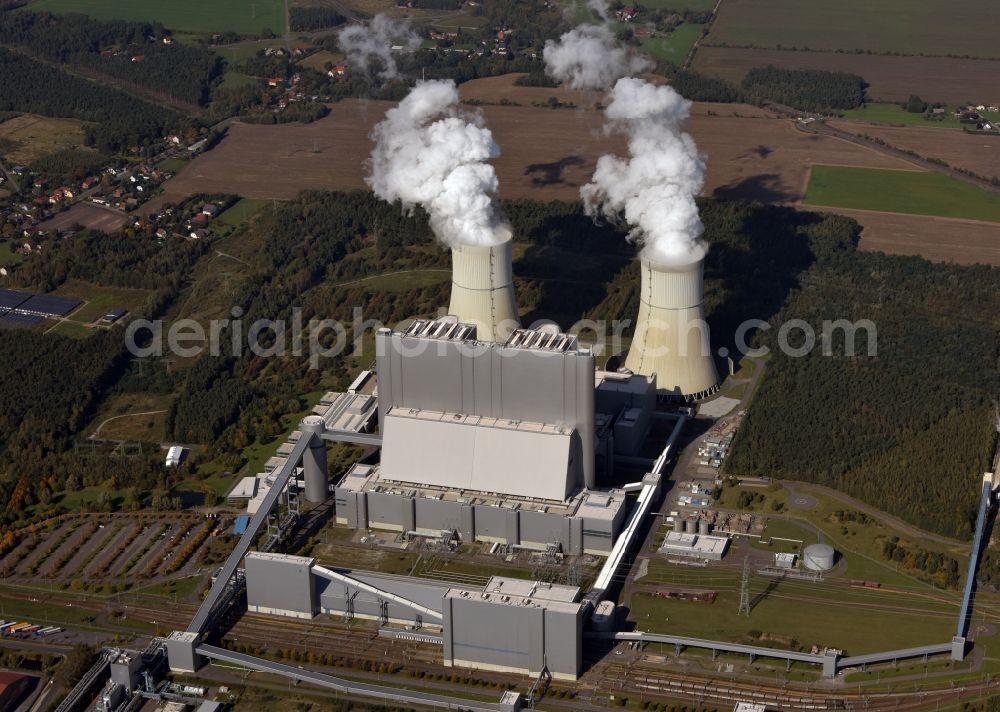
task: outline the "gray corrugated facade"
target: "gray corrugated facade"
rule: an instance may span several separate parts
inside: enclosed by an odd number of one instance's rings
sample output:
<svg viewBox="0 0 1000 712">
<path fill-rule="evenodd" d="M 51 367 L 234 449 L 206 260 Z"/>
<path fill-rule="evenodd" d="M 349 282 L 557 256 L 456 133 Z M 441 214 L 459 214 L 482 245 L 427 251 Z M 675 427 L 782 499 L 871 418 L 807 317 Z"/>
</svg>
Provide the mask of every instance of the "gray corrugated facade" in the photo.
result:
<svg viewBox="0 0 1000 712">
<path fill-rule="evenodd" d="M 276 614 L 304 618 L 313 618 L 318 611 L 317 597 L 313 583 L 311 570 L 314 560 L 310 558 L 258 552 L 250 552 L 245 558 L 248 609 L 252 612 Z"/>
<path fill-rule="evenodd" d="M 473 341 L 461 341 L 411 336 L 384 329 L 375 334 L 379 395 L 379 421 L 384 424 L 391 408 L 411 408 L 563 425 L 573 429 L 571 460 L 574 465 L 574 489 L 595 486 L 594 455 L 594 355 L 588 350 L 568 349 L 563 351 L 516 347 Z"/>
<path fill-rule="evenodd" d="M 432 499 L 406 489 L 379 492 L 346 486 L 344 479 L 336 488 L 336 521 L 355 529 L 373 528 L 394 531 L 416 531 L 423 534 L 438 535 L 442 530 L 457 531 L 464 542 L 481 541 L 543 549 L 549 544 L 559 543 L 564 553 L 578 555 L 585 553 L 605 555 L 613 548 L 615 535 L 620 528 L 625 517 L 624 495 L 600 493 L 588 494 L 568 508 L 543 506 L 522 502 L 489 503 L 451 498 Z"/>
<path fill-rule="evenodd" d="M 545 668 L 557 679 L 577 680 L 582 663 L 582 635 L 586 607 L 580 603 L 564 601 L 553 602 L 542 599 L 507 596 L 488 592 L 489 587 L 481 593 L 470 593 L 452 589 L 444 599 L 444 666 L 465 667 L 537 675 Z"/>
</svg>

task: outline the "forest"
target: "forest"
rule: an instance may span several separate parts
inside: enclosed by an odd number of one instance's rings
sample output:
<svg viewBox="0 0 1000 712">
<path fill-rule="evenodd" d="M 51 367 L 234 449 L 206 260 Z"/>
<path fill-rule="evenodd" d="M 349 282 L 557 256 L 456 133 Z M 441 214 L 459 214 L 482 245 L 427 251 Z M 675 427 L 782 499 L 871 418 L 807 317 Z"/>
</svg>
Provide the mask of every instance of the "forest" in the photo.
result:
<svg viewBox="0 0 1000 712">
<path fill-rule="evenodd" d="M 84 68 L 118 81 L 127 86 L 137 86 L 157 94 L 197 105 L 208 103 L 213 82 L 222 74 L 222 60 L 210 50 L 181 43 L 164 44 L 161 40 L 169 34 L 160 24 L 119 21 L 98 21 L 76 14 L 58 15 L 20 11 L 16 12 L 0 12 L 0 44 L 22 48 L 28 53 L 50 61 Z"/>
<path fill-rule="evenodd" d="M 0 74 L 4 79 L 0 84 L 0 111 L 20 111 L 60 118 L 74 118 L 94 123 L 86 127 L 85 138 L 87 144 L 106 153 L 115 153 L 130 147 L 142 145 L 144 141 L 158 139 L 171 130 L 179 130 L 191 124 L 190 120 L 170 110 L 135 98 L 123 92 L 82 79 L 0 47 Z"/>
<path fill-rule="evenodd" d="M 298 32 L 311 31 L 339 26 L 346 22 L 346 18 L 334 9 L 325 7 L 304 7 L 294 6 L 289 8 L 289 20 L 290 30 Z"/>
<path fill-rule="evenodd" d="M 833 109 L 845 110 L 859 107 L 863 104 L 867 85 L 862 77 L 850 73 L 819 70 L 804 70 L 782 69 L 770 65 L 751 69 L 743 79 L 741 86 L 745 99 L 753 103 L 772 102 L 807 111 L 823 112 Z"/>
</svg>

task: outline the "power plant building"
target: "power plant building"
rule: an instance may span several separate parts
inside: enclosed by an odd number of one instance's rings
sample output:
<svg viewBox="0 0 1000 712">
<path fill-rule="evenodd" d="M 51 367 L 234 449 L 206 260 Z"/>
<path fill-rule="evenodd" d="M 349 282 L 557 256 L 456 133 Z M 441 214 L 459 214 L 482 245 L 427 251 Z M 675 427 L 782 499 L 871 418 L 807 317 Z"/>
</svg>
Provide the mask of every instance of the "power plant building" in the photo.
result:
<svg viewBox="0 0 1000 712">
<path fill-rule="evenodd" d="M 336 521 L 353 528 L 374 528 L 436 537 L 447 531 L 466 541 L 483 541 L 546 550 L 554 548 L 568 554 L 608 554 L 625 516 L 625 492 L 597 490 L 598 459 L 603 471 L 613 464 L 614 452 L 633 454 L 648 433 L 655 397 L 652 378 L 596 372 L 593 354 L 571 336 L 552 330 L 515 329 L 504 343 L 479 341 L 475 326 L 448 317 L 434 321 L 416 320 L 404 331 L 380 330 L 376 335 L 379 421 L 383 430 L 380 463 L 353 467 L 336 486 Z M 600 399 L 602 413 L 598 413 L 594 398 Z"/>
<path fill-rule="evenodd" d="M 461 589 L 450 589 L 444 599 L 444 666 L 465 667 L 538 676 L 546 668 L 555 679 L 576 680 L 582 664 L 582 635 L 587 605 L 579 602 L 580 590 L 574 587 L 494 576 L 480 593 Z"/>
</svg>

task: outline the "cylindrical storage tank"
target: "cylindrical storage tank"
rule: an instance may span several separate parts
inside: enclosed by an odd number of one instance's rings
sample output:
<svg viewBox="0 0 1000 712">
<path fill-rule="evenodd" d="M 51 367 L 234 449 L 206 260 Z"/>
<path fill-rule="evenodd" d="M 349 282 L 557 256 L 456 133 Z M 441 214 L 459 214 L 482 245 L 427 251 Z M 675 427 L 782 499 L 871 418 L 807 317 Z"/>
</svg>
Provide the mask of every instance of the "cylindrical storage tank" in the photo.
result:
<svg viewBox="0 0 1000 712">
<path fill-rule="evenodd" d="M 704 317 L 703 294 L 703 259 L 685 264 L 666 265 L 642 259 L 641 266 L 640 304 L 633 340 L 624 366 L 635 374 L 656 375 L 657 394 L 694 399 L 705 397 L 717 390 L 719 378 L 712 355 L 708 326 Z"/>
<path fill-rule="evenodd" d="M 322 437 L 326 424 L 321 416 L 312 415 L 306 417 L 301 421 L 300 428 L 303 438 L 310 438 L 309 446 L 303 455 L 302 464 L 304 472 L 305 489 L 305 499 L 310 502 L 316 503 L 325 501 L 329 495 L 329 487 L 327 475 L 327 455 L 326 444 Z"/>
<path fill-rule="evenodd" d="M 814 544 L 805 548 L 802 559 L 804 567 L 812 571 L 823 572 L 829 571 L 833 568 L 835 561 L 835 550 L 831 546 L 824 544 Z"/>
<path fill-rule="evenodd" d="M 698 533 L 701 535 L 708 535 L 710 532 L 710 522 L 706 519 L 702 519 L 698 521 Z"/>
<path fill-rule="evenodd" d="M 460 245 L 452 248 L 452 285 L 449 314 L 456 316 L 461 322 L 476 324 L 478 340 L 505 342 L 512 332 L 520 326 L 512 272 L 512 239 L 492 246 Z"/>
<path fill-rule="evenodd" d="M 680 517 L 675 517 L 673 521 L 673 531 L 677 533 L 682 533 L 684 524 L 683 521 Z"/>
<path fill-rule="evenodd" d="M 695 519 L 686 519 L 684 524 L 686 533 L 695 533 L 697 525 Z"/>
</svg>

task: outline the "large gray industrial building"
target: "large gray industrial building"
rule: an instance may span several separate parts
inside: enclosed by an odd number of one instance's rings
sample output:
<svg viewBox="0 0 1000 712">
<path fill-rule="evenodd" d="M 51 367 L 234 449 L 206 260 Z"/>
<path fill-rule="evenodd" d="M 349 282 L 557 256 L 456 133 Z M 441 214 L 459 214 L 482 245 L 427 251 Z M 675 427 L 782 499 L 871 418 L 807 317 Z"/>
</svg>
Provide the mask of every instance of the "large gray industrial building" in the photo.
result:
<svg viewBox="0 0 1000 712">
<path fill-rule="evenodd" d="M 448 318 L 415 321 L 402 331 L 383 329 L 376 334 L 376 389 L 381 439 L 380 457 L 374 464 L 357 463 L 335 484 L 336 522 L 357 529 L 378 529 L 416 536 L 498 544 L 570 555 L 612 555 L 628 513 L 626 491 L 600 488 L 601 481 L 614 468 L 616 456 L 636 456 L 650 429 L 657 394 L 654 377 L 597 371 L 593 354 L 573 337 L 555 330 L 514 329 L 503 342 L 478 340 L 476 326 Z M 250 611 L 301 618 L 332 614 L 440 632 L 446 665 L 539 674 L 544 670 L 556 677 L 574 680 L 580 669 L 583 623 L 597 601 L 582 599 L 579 588 L 497 577 L 481 588 L 325 567 L 308 558 L 251 552 L 245 557 L 248 607 Z M 309 473 L 314 467 L 307 464 L 305 484 L 309 500 Z"/>
<path fill-rule="evenodd" d="M 353 467 L 336 486 L 337 520 L 339 524 L 433 536 L 451 531 L 464 541 L 483 541 L 544 550 L 554 547 L 568 554 L 608 554 L 625 516 L 625 492 L 598 490 L 598 480 L 614 466 L 615 453 L 635 455 L 649 430 L 655 399 L 655 381 L 645 376 L 595 371 L 594 355 L 572 336 L 554 331 L 516 329 L 504 343 L 477 341 L 475 327 L 448 318 L 434 321 L 415 320 L 404 332 L 381 330 L 376 336 L 379 415 L 383 430 L 380 463 Z"/>
</svg>

